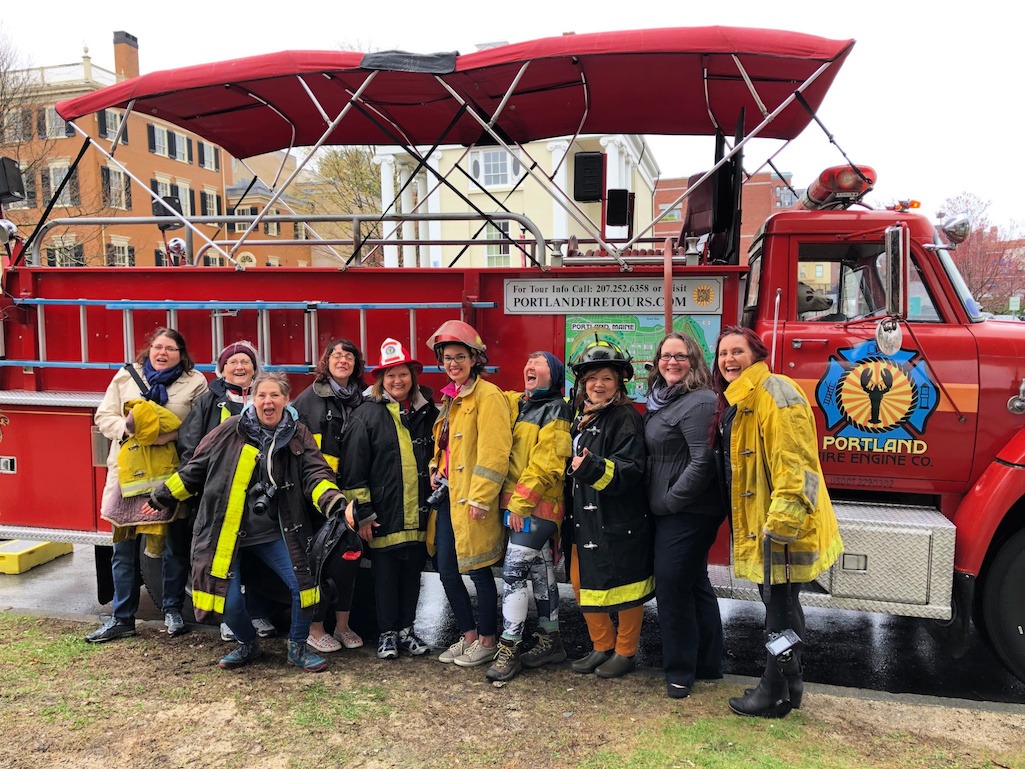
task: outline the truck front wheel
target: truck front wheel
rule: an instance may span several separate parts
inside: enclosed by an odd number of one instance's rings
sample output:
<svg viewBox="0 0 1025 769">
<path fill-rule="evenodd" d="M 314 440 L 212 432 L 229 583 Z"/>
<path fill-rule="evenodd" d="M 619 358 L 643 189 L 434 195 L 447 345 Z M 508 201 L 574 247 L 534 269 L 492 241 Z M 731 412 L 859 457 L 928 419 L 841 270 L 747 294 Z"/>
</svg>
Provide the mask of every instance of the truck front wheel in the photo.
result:
<svg viewBox="0 0 1025 769">
<path fill-rule="evenodd" d="M 1025 530 L 1018 532 L 1002 545 L 984 577 L 982 588 L 982 616 L 990 646 L 1008 669 L 1020 680 L 1025 681 Z"/>
</svg>

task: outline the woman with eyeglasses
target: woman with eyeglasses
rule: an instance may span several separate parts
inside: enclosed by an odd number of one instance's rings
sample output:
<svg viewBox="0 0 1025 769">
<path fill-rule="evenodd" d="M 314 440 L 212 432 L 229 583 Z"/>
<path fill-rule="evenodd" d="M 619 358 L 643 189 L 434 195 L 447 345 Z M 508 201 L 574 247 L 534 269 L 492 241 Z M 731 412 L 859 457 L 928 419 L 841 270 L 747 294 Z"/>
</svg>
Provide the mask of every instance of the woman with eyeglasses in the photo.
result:
<svg viewBox="0 0 1025 769">
<path fill-rule="evenodd" d="M 466 322 L 454 320 L 443 323 L 427 341 L 451 382 L 441 390 L 444 396 L 440 414 L 434 426 L 435 452 L 430 465 L 433 509 L 428 527 L 428 550 L 433 554 L 437 571 L 460 630 L 460 638 L 438 657 L 441 662 L 470 667 L 491 663 L 497 655 L 498 592 L 491 566 L 503 559 L 505 540 L 499 497 L 508 471 L 512 442 L 512 425 L 509 405 L 503 391 L 482 377 L 487 361 L 486 348 L 478 332 Z M 469 574 L 477 593 L 477 620 L 462 577 Z"/>
<path fill-rule="evenodd" d="M 367 385 L 364 379 L 365 364 L 363 354 L 353 342 L 347 339 L 332 339 L 326 347 L 317 365 L 315 381 L 294 400 L 293 405 L 299 415 L 299 420 L 309 428 L 329 465 L 337 475 L 346 433 L 350 426 L 350 414 L 364 402 Z M 320 602 L 314 615 L 307 644 L 320 653 L 338 652 L 342 647 L 353 649 L 363 646 L 363 639 L 349 627 L 354 585 L 362 556 L 354 551 L 331 558 L 324 566 L 325 575 L 334 586 L 334 591 L 323 590 L 324 596 L 334 596 Z M 332 604 L 335 612 L 335 629 L 333 635 L 326 631 L 324 621 Z"/>
<path fill-rule="evenodd" d="M 196 369 L 183 337 L 176 329 L 158 328 L 150 337 L 133 364 L 126 365 L 115 374 L 94 417 L 97 427 L 111 441 L 100 516 L 112 523 L 114 543 L 111 564 L 114 588 L 112 619 L 84 639 L 93 644 L 135 635 L 135 617 L 141 596 L 138 576 L 138 534 L 148 534 L 147 551 L 157 544 L 157 555 L 163 553 L 163 609 L 167 632 L 172 637 L 189 631 L 181 616 L 189 567 L 188 554 L 165 549 L 167 525 L 176 525 L 169 516 L 147 521 L 142 509 L 150 491 L 172 474 L 179 464 L 175 442 L 181 422 L 208 387 L 206 378 Z M 148 461 L 138 462 L 144 455 Z"/>
<path fill-rule="evenodd" d="M 717 399 L 710 388 L 711 374 L 698 343 L 688 335 L 671 331 L 657 346 L 648 380 L 648 394 L 644 419 L 648 464 L 648 495 L 655 526 L 654 567 L 664 675 L 669 698 L 687 698 L 696 679 L 718 679 L 722 677 L 723 632 L 719 606 L 708 576 L 708 556 L 726 512 L 716 479 L 714 456 L 708 439 Z"/>
</svg>

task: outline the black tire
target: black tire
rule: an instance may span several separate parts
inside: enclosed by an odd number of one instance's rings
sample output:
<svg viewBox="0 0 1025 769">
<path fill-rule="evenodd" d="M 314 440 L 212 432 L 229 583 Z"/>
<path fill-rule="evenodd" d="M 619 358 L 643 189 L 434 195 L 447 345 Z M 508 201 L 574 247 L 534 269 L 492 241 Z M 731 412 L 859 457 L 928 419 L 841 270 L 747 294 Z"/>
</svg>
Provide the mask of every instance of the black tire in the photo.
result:
<svg viewBox="0 0 1025 769">
<path fill-rule="evenodd" d="M 1025 625 L 1025 530 L 1018 532 L 1005 542 L 991 563 L 984 577 L 982 588 L 982 616 L 990 646 L 1010 672 L 1020 680 L 1025 681 L 1025 634 L 1021 633 Z"/>
</svg>

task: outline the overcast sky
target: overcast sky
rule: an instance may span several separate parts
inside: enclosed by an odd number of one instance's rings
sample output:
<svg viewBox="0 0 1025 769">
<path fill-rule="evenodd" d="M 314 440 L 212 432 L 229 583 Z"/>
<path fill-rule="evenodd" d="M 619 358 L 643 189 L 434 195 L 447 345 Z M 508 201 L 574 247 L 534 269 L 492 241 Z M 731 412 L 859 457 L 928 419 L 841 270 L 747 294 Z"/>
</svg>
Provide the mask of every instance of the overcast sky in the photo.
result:
<svg viewBox="0 0 1025 769">
<path fill-rule="evenodd" d="M 809 2 L 772 3 L 759 0 L 648 2 L 597 1 L 578 3 L 526 0 L 508 4 L 461 0 L 431 4 L 401 0 L 367 3 L 288 2 L 234 4 L 207 2 L 198 11 L 195 4 L 116 3 L 105 7 L 55 0 L 42 4 L 8 0 L 0 13 L 0 30 L 30 67 L 77 62 L 86 44 L 96 65 L 113 70 L 112 31 L 122 29 L 138 37 L 142 72 L 289 49 L 406 50 L 471 52 L 479 42 L 518 41 L 561 34 L 637 28 L 716 25 L 776 28 L 856 41 L 818 116 L 853 161 L 874 167 L 879 181 L 870 201 L 881 206 L 906 197 L 920 200 L 929 216 L 942 208 L 944 200 L 966 191 L 991 202 L 988 214 L 991 225 L 1025 225 L 1025 151 L 1020 136 L 1025 117 L 1021 92 L 1023 39 L 1017 12 L 992 0 L 958 3 L 947 0 L 832 4 Z M 779 169 L 793 173 L 795 186 L 804 187 L 825 167 L 842 163 L 844 159 L 813 124 L 776 159 Z M 662 176 L 685 176 L 710 166 L 713 150 L 709 139 L 675 139 L 652 142 Z M 751 170 L 779 144 L 765 141 L 750 150 L 744 164 Z"/>
</svg>

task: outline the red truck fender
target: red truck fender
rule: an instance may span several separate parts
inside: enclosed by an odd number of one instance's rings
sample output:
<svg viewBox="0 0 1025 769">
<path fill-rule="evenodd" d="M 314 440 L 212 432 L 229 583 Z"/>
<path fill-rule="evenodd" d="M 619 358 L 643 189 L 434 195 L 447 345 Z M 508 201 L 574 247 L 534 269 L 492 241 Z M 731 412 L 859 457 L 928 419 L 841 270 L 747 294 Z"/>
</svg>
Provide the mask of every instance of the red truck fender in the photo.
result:
<svg viewBox="0 0 1025 769">
<path fill-rule="evenodd" d="M 1021 430 L 1004 446 L 962 500 L 955 513 L 953 520 L 958 532 L 955 545 L 955 570 L 978 576 L 994 535 L 1005 515 L 1025 494 L 1025 430 Z"/>
</svg>

